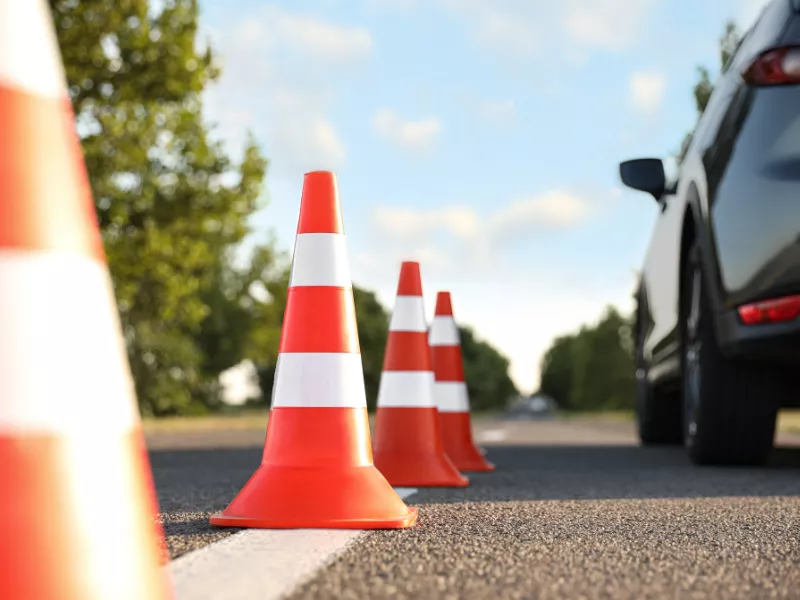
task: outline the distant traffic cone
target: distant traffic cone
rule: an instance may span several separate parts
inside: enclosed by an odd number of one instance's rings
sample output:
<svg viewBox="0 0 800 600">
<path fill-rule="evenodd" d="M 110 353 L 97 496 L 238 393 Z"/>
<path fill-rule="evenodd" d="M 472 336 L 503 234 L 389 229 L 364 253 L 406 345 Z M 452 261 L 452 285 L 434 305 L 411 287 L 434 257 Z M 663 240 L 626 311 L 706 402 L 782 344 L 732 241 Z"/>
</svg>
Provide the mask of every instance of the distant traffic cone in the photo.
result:
<svg viewBox="0 0 800 600">
<path fill-rule="evenodd" d="M 494 471 L 495 467 L 485 459 L 483 454 L 473 443 L 468 392 L 464 374 L 459 332 L 453 316 L 450 292 L 438 292 L 436 301 L 435 314 L 429 335 L 435 379 L 435 396 L 440 418 L 444 445 L 449 457 L 460 470 L 468 472 L 487 472 Z"/>
<path fill-rule="evenodd" d="M 44 0 L 0 0 L 0 483 L 0 598 L 11 600 L 164 600 L 173 597 L 167 574 L 159 565 L 160 526 L 154 522 L 156 500 L 115 300 L 73 116 L 49 6 Z"/>
<path fill-rule="evenodd" d="M 411 527 L 417 518 L 417 508 L 408 508 L 373 463 L 363 372 L 345 238 L 335 175 L 329 172 L 312 172 L 305 175 L 291 274 L 262 463 L 227 509 L 209 519 L 212 525 L 274 529 L 303 528 L 390 529 Z"/>
<path fill-rule="evenodd" d="M 376 466 L 392 485 L 420 487 L 465 487 L 470 482 L 458 470 L 447 456 L 442 443 L 439 418 L 433 395 L 434 382 L 424 309 L 419 263 L 403 262 L 401 268 L 396 301 L 391 319 L 377 403 L 374 452 Z"/>
</svg>

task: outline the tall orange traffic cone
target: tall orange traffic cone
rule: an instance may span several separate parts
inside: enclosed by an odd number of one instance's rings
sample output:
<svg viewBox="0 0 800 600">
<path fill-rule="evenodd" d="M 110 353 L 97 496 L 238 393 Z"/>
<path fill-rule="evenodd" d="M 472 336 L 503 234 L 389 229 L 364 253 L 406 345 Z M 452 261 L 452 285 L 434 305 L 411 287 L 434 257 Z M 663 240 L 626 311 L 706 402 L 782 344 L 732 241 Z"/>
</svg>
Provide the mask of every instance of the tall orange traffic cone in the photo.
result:
<svg viewBox="0 0 800 600">
<path fill-rule="evenodd" d="M 420 487 L 465 487 L 470 482 L 458 470 L 446 455 L 442 442 L 439 419 L 433 395 L 434 382 L 424 309 L 419 263 L 403 262 L 401 268 L 396 300 L 391 319 L 378 397 L 375 430 L 375 464 L 392 485 Z"/>
<path fill-rule="evenodd" d="M 65 79 L 49 7 L 44 0 L 0 0 L 0 483 L 0 598 L 11 600 L 165 600 L 172 597 L 171 586 L 159 564 L 160 527 L 154 524 L 155 495 L 119 319 L 81 151 L 66 91 Z"/>
<path fill-rule="evenodd" d="M 429 335 L 435 379 L 435 396 L 440 418 L 444 445 L 449 457 L 460 470 L 468 472 L 488 472 L 496 470 L 494 466 L 486 460 L 480 450 L 475 447 L 472 435 L 469 400 L 464 374 L 459 332 L 453 316 L 450 292 L 438 292 L 436 301 L 435 314 Z"/>
<path fill-rule="evenodd" d="M 373 463 L 363 374 L 347 252 L 335 176 L 329 172 L 312 172 L 305 175 L 292 268 L 262 463 L 231 504 L 221 513 L 211 517 L 211 525 L 231 527 L 385 529 L 410 527 L 416 521 L 417 509 L 407 507 Z"/>
</svg>

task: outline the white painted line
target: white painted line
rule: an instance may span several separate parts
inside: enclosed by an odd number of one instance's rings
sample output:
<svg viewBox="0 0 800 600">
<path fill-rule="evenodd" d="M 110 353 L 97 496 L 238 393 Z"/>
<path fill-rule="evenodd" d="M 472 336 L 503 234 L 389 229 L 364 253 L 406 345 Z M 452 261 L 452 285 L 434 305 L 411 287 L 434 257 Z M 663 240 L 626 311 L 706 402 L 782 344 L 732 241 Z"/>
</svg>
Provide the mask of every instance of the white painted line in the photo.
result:
<svg viewBox="0 0 800 600">
<path fill-rule="evenodd" d="M 476 433 L 476 436 L 479 443 L 494 442 L 500 442 L 505 440 L 507 436 L 506 430 L 501 429 L 492 429 Z"/>
<path fill-rule="evenodd" d="M 315 572 L 327 564 L 367 532 L 363 530 L 272 530 L 248 529 L 180 557 L 168 565 L 177 600 L 277 600 L 284 597 L 312 577 Z M 415 488 L 395 488 L 403 500 L 416 492 Z"/>
</svg>

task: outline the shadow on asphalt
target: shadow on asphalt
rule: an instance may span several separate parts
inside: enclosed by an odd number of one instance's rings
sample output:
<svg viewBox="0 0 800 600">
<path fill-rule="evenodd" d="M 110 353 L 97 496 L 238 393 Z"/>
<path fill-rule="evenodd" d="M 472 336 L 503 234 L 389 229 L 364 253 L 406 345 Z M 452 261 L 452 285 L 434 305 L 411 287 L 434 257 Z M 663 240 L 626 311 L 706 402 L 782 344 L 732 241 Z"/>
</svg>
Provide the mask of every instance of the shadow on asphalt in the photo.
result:
<svg viewBox="0 0 800 600">
<path fill-rule="evenodd" d="M 800 448 L 776 448 L 769 464 L 762 467 L 698 467 L 691 464 L 682 448 L 645 448 L 627 445 L 541 446 L 487 446 L 489 459 L 498 467 L 492 474 L 470 474 L 471 486 L 461 491 L 425 489 L 417 503 L 489 502 L 504 501 L 629 499 L 800 496 Z"/>
<path fill-rule="evenodd" d="M 756 468 L 721 468 L 697 467 L 690 464 L 681 448 L 644 448 L 627 445 L 567 446 L 487 446 L 489 458 L 498 468 L 491 474 L 469 474 L 472 484 L 466 489 L 423 489 L 411 499 L 414 504 L 541 500 L 576 500 L 617 499 L 800 496 L 800 448 L 778 448 L 768 466 Z M 186 531 L 197 529 L 206 530 L 207 514 L 225 507 L 259 465 L 262 448 L 158 451 L 150 452 L 162 509 L 166 513 L 185 511 L 180 523 L 166 524 L 168 531 L 178 527 Z"/>
</svg>

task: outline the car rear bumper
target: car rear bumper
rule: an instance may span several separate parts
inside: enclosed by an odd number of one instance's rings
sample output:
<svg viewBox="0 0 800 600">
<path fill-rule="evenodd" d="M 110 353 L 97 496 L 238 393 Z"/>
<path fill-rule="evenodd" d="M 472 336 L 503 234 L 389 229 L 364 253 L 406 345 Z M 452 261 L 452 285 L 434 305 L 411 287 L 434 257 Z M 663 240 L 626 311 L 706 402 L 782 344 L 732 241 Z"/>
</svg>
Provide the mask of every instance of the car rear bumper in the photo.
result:
<svg viewBox="0 0 800 600">
<path fill-rule="evenodd" d="M 725 310 L 716 316 L 716 329 L 720 348 L 726 356 L 736 357 L 792 367 L 800 367 L 800 318 L 788 322 L 751 325 L 744 325 L 735 310 Z"/>
</svg>

